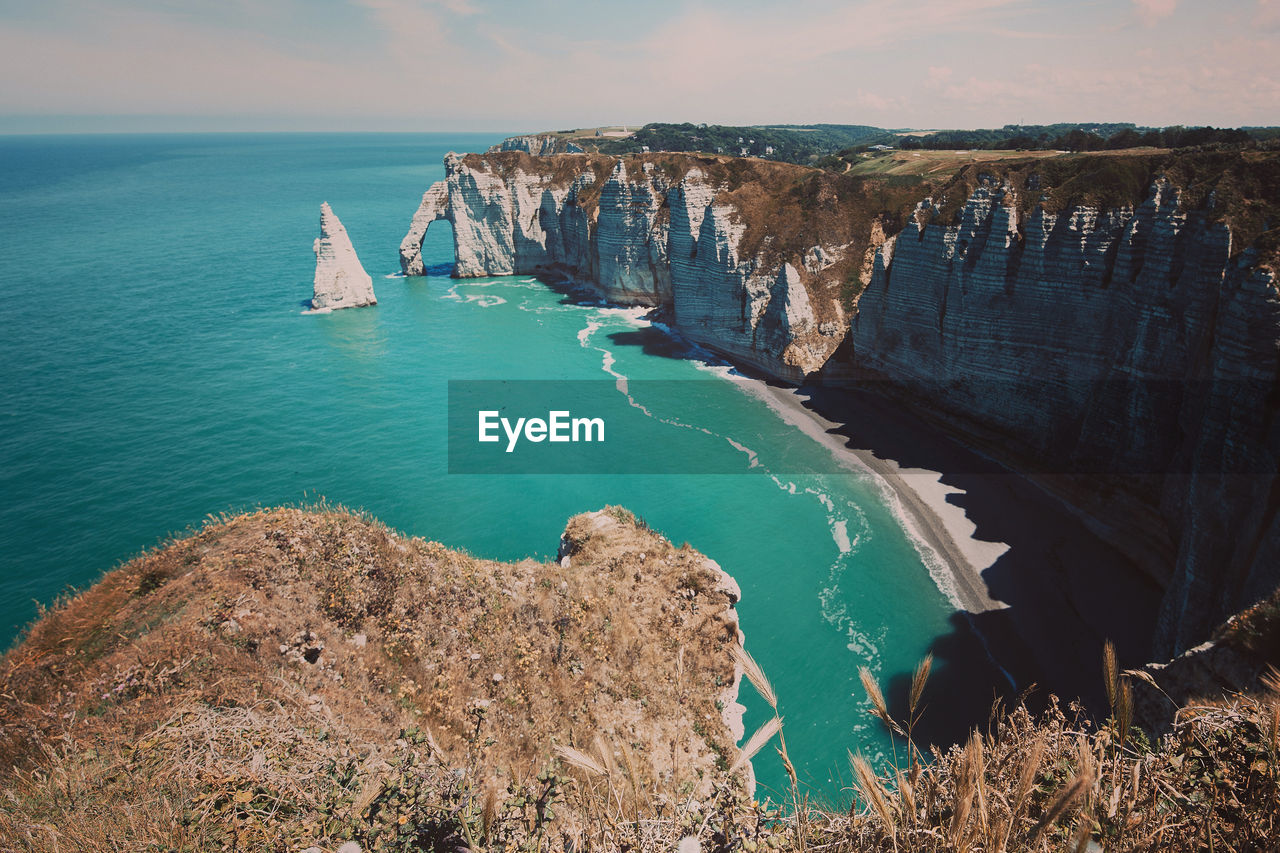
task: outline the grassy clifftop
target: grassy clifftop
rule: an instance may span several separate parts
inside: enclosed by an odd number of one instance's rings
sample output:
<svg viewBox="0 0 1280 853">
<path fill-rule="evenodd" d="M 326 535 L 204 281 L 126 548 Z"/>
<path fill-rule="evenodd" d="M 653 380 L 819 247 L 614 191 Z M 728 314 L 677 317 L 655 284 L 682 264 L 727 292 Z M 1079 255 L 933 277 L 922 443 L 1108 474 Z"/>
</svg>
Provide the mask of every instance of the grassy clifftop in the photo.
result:
<svg viewBox="0 0 1280 853">
<path fill-rule="evenodd" d="M 349 838 L 375 851 L 473 844 L 484 834 L 560 846 L 595 832 L 612 796 L 624 796 L 651 813 L 679 798 L 739 797 L 746 777 L 723 772 L 737 752 L 719 709 L 735 680 L 736 614 L 720 573 L 694 550 L 674 547 L 620 509 L 577 516 L 566 529 L 564 565 L 482 561 L 343 512 L 283 509 L 230 518 L 116 569 L 87 591 L 49 610 L 0 664 L 0 850 L 299 850 L 314 844 L 330 850 Z M 570 758 L 605 765 L 603 777 L 575 768 Z"/>
<path fill-rule="evenodd" d="M 1280 828 L 1280 680 L 1273 669 L 1245 693 L 1224 694 L 1208 680 L 1204 692 L 1172 702 L 1149 674 L 1103 665 L 1113 715 L 1099 724 L 1054 704 L 1043 714 L 997 708 L 964 745 L 930 750 L 909 741 L 910 720 L 893 720 L 868 672 L 863 675 L 877 717 L 898 734 L 900 770 L 888 778 L 854 755 L 852 808 L 831 811 L 794 794 L 787 809 L 766 808 L 747 797 L 739 753 L 719 715 L 740 670 L 769 701 L 768 680 L 740 650 L 732 590 L 713 563 L 650 532 L 626 510 L 609 508 L 571 518 L 561 542 L 562 562 L 495 563 L 393 533 L 375 522 L 342 511 L 282 509 L 227 518 L 115 570 L 90 589 L 51 608 L 0 662 L 0 851 L 332 851 L 353 842 L 363 850 L 669 850 L 692 835 L 704 850 L 1246 850 L 1269 849 Z M 1231 621 L 1218 640 L 1261 661 L 1275 656 L 1280 595 Z M 1139 730 L 1134 712 L 1136 691 L 1178 706 L 1161 738 Z M 772 722 L 743 745 L 746 755 L 778 739 Z M 912 691 L 912 715 L 948 712 L 915 706 L 929 672 L 923 663 Z"/>
</svg>

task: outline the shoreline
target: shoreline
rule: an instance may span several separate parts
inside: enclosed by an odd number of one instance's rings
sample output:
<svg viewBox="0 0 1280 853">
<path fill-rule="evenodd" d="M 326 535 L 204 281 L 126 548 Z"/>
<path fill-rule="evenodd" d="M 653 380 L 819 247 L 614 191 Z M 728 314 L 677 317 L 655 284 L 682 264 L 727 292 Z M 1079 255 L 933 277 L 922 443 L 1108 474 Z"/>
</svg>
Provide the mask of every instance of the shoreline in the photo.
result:
<svg viewBox="0 0 1280 853">
<path fill-rule="evenodd" d="M 829 449 L 837 463 L 854 473 L 871 474 L 938 587 L 954 607 L 950 632 L 935 639 L 930 650 L 955 670 L 945 687 L 949 700 L 970 723 L 987 718 L 993 691 L 1010 696 L 1022 689 L 1040 687 L 1044 693 L 1079 698 L 1087 708 L 1106 708 L 1096 664 L 1105 640 L 1113 640 L 1122 660 L 1146 661 L 1159 591 L 1141 571 L 1032 480 L 947 437 L 934 426 L 877 397 L 823 386 L 787 387 L 755 377 L 733 375 L 743 391 L 761 400 L 788 424 Z M 966 733 L 942 719 L 926 738 L 957 743 Z"/>
<path fill-rule="evenodd" d="M 811 395 L 802 387 L 785 387 L 744 375 L 731 375 L 730 379 L 750 394 L 763 402 L 786 422 L 826 448 L 839 463 L 854 473 L 869 474 L 892 500 L 893 508 L 909 537 L 922 553 L 929 568 L 940 590 L 960 612 L 979 613 L 1007 608 L 1008 604 L 991 596 L 982 575 L 1009 547 L 1006 543 L 989 542 L 973 538 L 976 527 L 962 508 L 947 502 L 947 495 L 962 491 L 940 483 L 945 473 L 915 468 L 903 468 L 894 460 L 877 457 L 871 450 L 849 447 L 838 431 L 842 424 L 828 419 L 803 404 Z M 946 575 L 940 578 L 934 570 Z"/>
</svg>

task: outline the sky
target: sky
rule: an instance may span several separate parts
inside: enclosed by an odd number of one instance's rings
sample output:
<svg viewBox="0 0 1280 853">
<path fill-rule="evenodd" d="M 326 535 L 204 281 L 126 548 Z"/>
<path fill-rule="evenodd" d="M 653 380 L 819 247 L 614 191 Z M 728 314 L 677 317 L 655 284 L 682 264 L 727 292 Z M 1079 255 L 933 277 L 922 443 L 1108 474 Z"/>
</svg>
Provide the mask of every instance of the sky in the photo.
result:
<svg viewBox="0 0 1280 853">
<path fill-rule="evenodd" d="M 0 132 L 169 130 L 528 131 L 661 121 L 737 124 L 846 123 L 898 128 L 975 128 L 1017 123 L 1133 121 L 1141 125 L 1280 125 L 1280 0 L 798 0 L 785 4 L 760 0 L 598 0 L 586 3 L 516 0 L 0 0 Z"/>
</svg>

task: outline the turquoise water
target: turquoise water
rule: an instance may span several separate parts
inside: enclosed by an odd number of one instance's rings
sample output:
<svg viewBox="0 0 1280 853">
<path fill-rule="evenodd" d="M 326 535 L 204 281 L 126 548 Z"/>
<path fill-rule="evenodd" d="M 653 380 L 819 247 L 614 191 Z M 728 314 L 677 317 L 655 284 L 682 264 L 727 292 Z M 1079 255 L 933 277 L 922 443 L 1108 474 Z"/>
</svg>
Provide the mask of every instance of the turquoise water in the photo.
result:
<svg viewBox="0 0 1280 853">
<path fill-rule="evenodd" d="M 948 625 L 951 608 L 873 484 L 833 470 L 828 452 L 787 426 L 768 408 L 644 321 L 637 312 L 574 304 L 531 277 L 460 281 L 441 276 L 398 279 L 397 247 L 425 186 L 442 176 L 445 151 L 482 149 L 497 138 L 450 135 L 212 135 L 0 138 L 0 286 L 6 318 L 0 348 L 0 634 L 9 642 L 42 602 L 221 510 L 324 498 L 369 511 L 396 528 L 493 558 L 554 555 L 565 519 L 608 503 L 625 505 L 677 543 L 686 541 L 717 560 L 742 586 L 741 616 L 748 643 L 780 694 L 789 749 L 802 778 L 833 799 L 848 776 L 846 749 L 887 756 L 890 743 L 867 716 L 856 667 L 867 664 L 881 678 L 910 669 Z M 602 380 L 607 386 L 627 376 L 634 399 L 618 409 L 644 439 L 615 446 L 635 471 L 660 458 L 678 470 L 704 470 L 709 453 L 742 473 L 687 475 L 460 475 L 447 473 L 446 408 L 448 382 L 472 379 Z M 341 218 L 375 284 L 379 306 L 318 316 L 301 314 L 310 287 L 319 203 L 328 200 Z M 438 268 L 452 261 L 451 235 L 443 222 L 428 232 L 425 263 Z M 756 761 L 762 796 L 785 785 L 779 761 L 768 749 Z M 762 703 L 746 695 L 749 731 L 765 720 Z"/>
</svg>

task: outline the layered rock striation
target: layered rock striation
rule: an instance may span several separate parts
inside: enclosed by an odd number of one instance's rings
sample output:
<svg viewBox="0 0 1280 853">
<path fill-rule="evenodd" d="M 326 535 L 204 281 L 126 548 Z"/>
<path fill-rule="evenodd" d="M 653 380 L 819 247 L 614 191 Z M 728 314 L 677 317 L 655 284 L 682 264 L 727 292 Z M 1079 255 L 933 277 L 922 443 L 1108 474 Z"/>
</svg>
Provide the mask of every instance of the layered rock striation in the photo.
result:
<svg viewBox="0 0 1280 853">
<path fill-rule="evenodd" d="M 493 153 L 511 151 L 520 151 L 536 156 L 545 156 L 564 153 L 584 153 L 584 149 L 577 144 L 566 139 L 550 134 L 533 134 L 510 137 L 497 144 L 490 147 L 489 152 Z"/>
<path fill-rule="evenodd" d="M 321 204 L 321 235 L 313 244 L 316 261 L 311 307 L 314 312 L 328 312 L 336 309 L 367 306 L 376 304 L 371 278 L 362 267 L 346 230 L 327 202 Z"/>
<path fill-rule="evenodd" d="M 1163 657 L 1197 644 L 1215 624 L 1280 584 L 1280 437 L 1275 426 L 1280 365 L 1280 300 L 1275 279 L 1274 221 L 1280 221 L 1280 170 L 1273 155 L 1228 153 L 1105 156 L 967 166 L 912 180 L 855 177 L 745 159 L 678 155 L 532 157 L 511 153 L 446 157 L 446 179 L 429 188 L 400 249 L 407 274 L 421 274 L 420 244 L 431 221 L 452 222 L 458 277 L 534 273 L 582 284 L 609 301 L 666 307 L 682 335 L 783 381 L 873 379 L 1017 469 L 1033 474 L 1165 589 L 1154 650 Z"/>
<path fill-rule="evenodd" d="M 1052 213 L 1042 204 L 1027 205 L 1013 183 L 990 176 L 968 197 L 955 223 L 938 222 L 933 200 L 922 202 L 914 222 L 881 247 L 851 330 L 852 364 L 913 399 L 1040 479 L 1085 513 L 1099 533 L 1119 546 L 1163 585 L 1165 592 L 1154 649 L 1165 657 L 1199 642 L 1221 620 L 1280 584 L 1280 519 L 1276 475 L 1280 444 L 1275 425 L 1280 302 L 1274 278 L 1210 208 L 1185 205 L 1181 189 L 1162 176 L 1140 204 L 1106 207 L 1078 203 Z"/>
<path fill-rule="evenodd" d="M 456 277 L 536 273 L 592 288 L 601 298 L 622 304 L 669 307 L 676 327 L 691 340 L 789 381 L 800 381 L 821 369 L 847 334 L 848 320 L 840 298 L 851 268 L 871 232 L 853 217 L 833 215 L 838 204 L 857 205 L 859 185 L 849 185 L 842 200 L 833 189 L 828 214 L 808 222 L 786 209 L 804 199 L 783 195 L 784 206 L 754 191 L 763 185 L 794 182 L 814 173 L 798 167 L 756 162 L 745 180 L 725 158 L 568 156 L 536 159 L 512 154 L 450 155 L 445 159 L 447 178 L 427 190 L 401 245 L 401 264 L 406 275 L 422 274 L 421 243 L 431 222 L 447 219 L 453 226 Z M 771 219 L 789 218 L 803 227 L 788 237 L 799 249 L 779 246 Z"/>
</svg>

